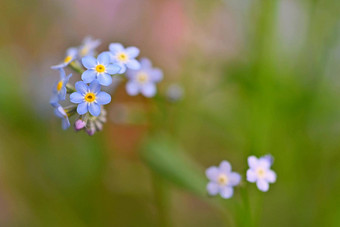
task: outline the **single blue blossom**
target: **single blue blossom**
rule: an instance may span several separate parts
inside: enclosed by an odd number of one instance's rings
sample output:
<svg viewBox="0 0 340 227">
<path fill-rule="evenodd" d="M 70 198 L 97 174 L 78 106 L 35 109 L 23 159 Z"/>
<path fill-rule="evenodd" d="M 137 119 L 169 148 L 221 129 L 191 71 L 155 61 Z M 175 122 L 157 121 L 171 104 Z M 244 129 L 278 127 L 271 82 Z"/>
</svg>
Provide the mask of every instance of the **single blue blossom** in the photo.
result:
<svg viewBox="0 0 340 227">
<path fill-rule="evenodd" d="M 206 170 L 206 174 L 207 178 L 211 181 L 207 184 L 207 190 L 209 195 L 215 195 L 220 194 L 222 198 L 226 199 L 232 197 L 233 193 L 233 187 L 239 184 L 241 180 L 241 178 L 240 174 L 231 171 L 231 166 L 229 162 L 227 161 L 222 161 L 219 166 L 220 167 L 212 166 Z"/>
<path fill-rule="evenodd" d="M 126 75 L 129 80 L 126 85 L 126 90 L 128 94 L 133 96 L 138 94 L 139 93 L 140 93 L 147 97 L 153 97 L 156 93 L 156 86 L 155 84 L 162 80 L 163 76 L 163 72 L 159 69 L 157 68 L 153 68 L 150 60 L 146 58 L 142 58 L 144 59 L 141 59 L 141 65 L 140 69 L 136 70 L 129 69 Z"/>
<path fill-rule="evenodd" d="M 250 168 L 247 171 L 247 180 L 252 183 L 256 182 L 258 189 L 264 192 L 265 192 L 269 190 L 269 183 L 273 183 L 275 182 L 277 177 L 275 172 L 272 170 L 270 168 L 273 162 L 273 160 L 272 156 L 268 155 L 259 158 L 257 158 L 253 156 L 248 157 L 248 164 Z"/>
<path fill-rule="evenodd" d="M 82 115 L 88 112 L 90 112 L 91 115 L 95 116 L 99 116 L 99 115 L 101 111 L 101 105 L 109 104 L 111 100 L 111 96 L 107 93 L 102 91 L 100 91 L 101 87 L 98 81 L 94 80 L 88 87 L 83 81 L 79 81 L 75 83 L 75 87 L 77 91 L 77 92 L 72 93 L 70 96 L 70 102 L 78 104 L 77 111 L 79 115 Z"/>
<path fill-rule="evenodd" d="M 106 86 L 110 85 L 112 82 L 112 78 L 110 75 L 118 73 L 121 68 L 116 64 L 111 64 L 110 61 L 110 57 L 109 53 L 105 52 L 98 55 L 97 59 L 92 56 L 87 56 L 83 58 L 82 59 L 82 63 L 87 70 L 83 73 L 81 77 L 84 82 L 86 83 L 90 83 L 97 79 L 99 83 L 100 84 Z"/>
<path fill-rule="evenodd" d="M 77 58 L 78 53 L 78 49 L 74 47 L 70 48 L 66 51 L 66 56 L 63 62 L 57 65 L 50 67 L 53 69 L 58 69 L 63 68 L 67 66 L 73 61 Z"/>
<path fill-rule="evenodd" d="M 65 100 L 66 94 L 67 93 L 66 84 L 67 84 L 69 80 L 72 75 L 73 74 L 66 76 L 65 72 L 63 68 L 61 68 L 59 69 L 60 75 L 60 80 L 55 83 L 53 90 L 53 95 L 58 97 L 58 101 L 62 101 Z"/>
<path fill-rule="evenodd" d="M 62 129 L 66 130 L 66 129 L 70 127 L 70 124 L 68 116 L 64 108 L 60 105 L 56 105 L 54 111 L 54 112 L 57 117 L 62 119 Z"/>
<path fill-rule="evenodd" d="M 79 56 L 81 58 L 87 56 L 94 56 L 95 52 L 95 50 L 101 43 L 102 42 L 98 39 L 93 39 L 92 37 L 88 36 L 86 37 L 85 37 L 82 44 L 79 48 L 79 52 L 78 50 Z"/>
<path fill-rule="evenodd" d="M 124 48 L 123 44 L 117 43 L 110 43 L 109 48 L 111 56 L 111 61 L 114 63 L 118 64 L 121 68 L 119 72 L 119 74 L 123 74 L 126 70 L 127 68 L 135 70 L 138 70 L 140 67 L 140 63 L 135 59 L 139 54 L 139 49 L 135 47 L 130 47 Z"/>
</svg>

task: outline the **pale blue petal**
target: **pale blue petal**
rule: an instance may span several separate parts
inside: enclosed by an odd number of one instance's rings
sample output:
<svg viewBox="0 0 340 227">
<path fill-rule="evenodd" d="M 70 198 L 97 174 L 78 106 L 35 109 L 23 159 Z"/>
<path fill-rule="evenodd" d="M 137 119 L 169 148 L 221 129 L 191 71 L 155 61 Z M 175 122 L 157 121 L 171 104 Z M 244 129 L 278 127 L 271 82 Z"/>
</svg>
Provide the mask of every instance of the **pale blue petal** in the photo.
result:
<svg viewBox="0 0 340 227">
<path fill-rule="evenodd" d="M 99 54 L 97 58 L 97 61 L 98 63 L 106 66 L 107 65 L 110 63 L 110 55 L 108 53 L 104 52 L 100 54 Z"/>
<path fill-rule="evenodd" d="M 266 179 L 269 183 L 273 183 L 275 182 L 277 177 L 275 172 L 271 170 L 267 170 L 265 176 L 265 181 Z"/>
<path fill-rule="evenodd" d="M 212 195 L 217 195 L 219 192 L 219 186 L 218 184 L 213 182 L 210 182 L 207 184 L 207 188 L 206 188 L 208 192 L 208 194 L 214 196 Z"/>
<path fill-rule="evenodd" d="M 227 161 L 222 161 L 219 166 L 219 170 L 224 173 L 229 173 L 231 170 L 231 166 L 229 162 Z"/>
<path fill-rule="evenodd" d="M 269 186 L 268 182 L 262 179 L 263 180 L 259 180 L 256 182 L 257 188 L 258 186 L 258 189 L 264 192 L 268 191 L 269 190 Z"/>
<path fill-rule="evenodd" d="M 78 53 L 78 49 L 74 47 L 70 48 L 69 48 L 66 53 L 67 53 L 67 56 L 71 56 L 73 59 Z"/>
<path fill-rule="evenodd" d="M 63 118 L 62 121 L 62 129 L 65 130 L 70 127 L 70 123 L 68 118 Z"/>
<path fill-rule="evenodd" d="M 66 113 L 65 113 L 63 109 L 60 105 L 54 109 L 54 111 L 55 115 L 59 118 L 64 118 Z"/>
<path fill-rule="evenodd" d="M 143 69 L 148 69 L 152 68 L 152 64 L 151 61 L 147 58 L 143 58 L 140 60 L 141 66 Z"/>
<path fill-rule="evenodd" d="M 50 100 L 50 103 L 53 107 L 57 107 L 59 105 L 58 101 L 59 103 L 59 99 L 58 96 L 54 94 L 54 96 L 53 94 Z"/>
<path fill-rule="evenodd" d="M 75 83 L 75 87 L 77 91 L 81 94 L 84 94 L 88 92 L 88 87 L 83 81 L 79 81 Z"/>
<path fill-rule="evenodd" d="M 221 197 L 227 199 L 232 197 L 233 195 L 233 188 L 228 186 L 224 187 L 220 190 L 220 193 Z"/>
<path fill-rule="evenodd" d="M 58 95 L 59 95 L 59 99 L 62 101 L 65 100 L 66 95 L 67 91 L 66 87 L 64 86 L 63 86 L 60 91 Z"/>
<path fill-rule="evenodd" d="M 96 97 L 96 100 L 98 104 L 103 105 L 110 103 L 111 99 L 111 97 L 108 93 L 104 92 L 99 92 Z"/>
<path fill-rule="evenodd" d="M 66 76 L 65 72 L 66 71 L 62 68 L 59 69 L 60 75 L 60 80 L 64 80 Z"/>
<path fill-rule="evenodd" d="M 229 184 L 232 186 L 235 186 L 239 184 L 241 180 L 241 175 L 235 172 L 233 172 L 228 175 L 229 180 Z"/>
<path fill-rule="evenodd" d="M 77 108 L 77 111 L 79 115 L 82 115 L 86 113 L 87 111 L 88 113 L 88 106 L 87 102 L 83 102 L 79 104 Z"/>
<path fill-rule="evenodd" d="M 139 54 L 140 52 L 138 48 L 136 47 L 127 47 L 125 50 L 125 51 L 128 55 L 130 58 L 136 58 Z"/>
<path fill-rule="evenodd" d="M 141 93 L 146 97 L 153 97 L 156 93 L 156 86 L 152 83 L 146 83 L 148 84 L 144 84 L 141 88 Z"/>
<path fill-rule="evenodd" d="M 96 79 L 97 73 L 96 74 L 95 70 L 90 69 L 88 70 L 87 70 L 83 73 L 81 77 L 84 82 L 86 83 L 90 83 L 94 80 Z"/>
<path fill-rule="evenodd" d="M 99 116 L 101 109 L 99 104 L 95 103 L 91 103 L 90 105 L 89 103 L 89 111 L 91 114 L 91 115 L 95 116 Z"/>
<path fill-rule="evenodd" d="M 248 158 L 248 163 L 249 167 L 253 169 L 257 168 L 258 164 L 258 160 L 255 156 L 251 156 L 249 157 Z"/>
<path fill-rule="evenodd" d="M 140 69 L 140 65 L 141 66 L 139 62 L 137 60 L 133 59 L 132 59 L 130 60 L 126 63 L 126 64 L 128 68 L 136 70 Z"/>
<path fill-rule="evenodd" d="M 118 73 L 121 69 L 121 67 L 119 65 L 115 64 L 111 64 L 107 66 L 106 69 L 107 73 L 113 75 L 111 74 L 115 74 Z"/>
<path fill-rule="evenodd" d="M 112 78 L 109 74 L 105 73 L 100 73 L 102 74 L 98 74 L 97 79 L 99 83 L 100 84 L 104 86 L 109 86 L 112 82 Z"/>
<path fill-rule="evenodd" d="M 218 174 L 219 176 L 220 172 L 218 168 L 214 166 L 210 167 L 206 170 L 206 172 L 205 173 L 207 177 L 210 181 L 217 182 Z"/>
<path fill-rule="evenodd" d="M 94 80 L 89 86 L 89 90 L 94 93 L 95 93 L 95 94 L 99 92 L 101 88 L 101 86 L 98 81 L 99 80 Z"/>
<path fill-rule="evenodd" d="M 127 83 L 126 86 L 126 90 L 129 95 L 134 96 L 138 94 L 139 92 L 139 84 L 135 82 L 131 82 L 131 81 Z"/>
<path fill-rule="evenodd" d="M 114 54 L 115 54 L 120 51 L 123 51 L 124 49 L 123 45 L 119 43 L 111 43 L 109 46 L 109 50 Z"/>
<path fill-rule="evenodd" d="M 257 176 L 254 170 L 250 169 L 248 169 L 246 174 L 247 176 L 247 181 L 254 183 L 257 179 Z"/>
<path fill-rule="evenodd" d="M 163 74 L 162 70 L 161 70 L 157 68 L 150 70 L 150 74 L 149 72 L 152 81 L 154 82 L 158 82 L 162 80 L 163 78 Z"/>
<path fill-rule="evenodd" d="M 270 160 L 269 160 L 265 158 L 260 158 L 258 161 L 258 165 L 265 169 L 269 169 L 271 165 L 271 164 Z"/>
<path fill-rule="evenodd" d="M 57 65 L 51 66 L 51 69 L 60 69 L 68 65 L 70 63 L 62 63 Z"/>
<path fill-rule="evenodd" d="M 97 61 L 94 57 L 90 56 L 86 56 L 82 58 L 82 64 L 83 64 L 85 68 L 90 69 L 94 69 L 97 63 Z"/>
<path fill-rule="evenodd" d="M 120 68 L 119 74 L 122 74 L 126 72 L 126 66 L 124 64 L 120 64 L 121 70 Z"/>
<path fill-rule="evenodd" d="M 84 102 L 84 95 L 79 93 L 80 92 L 75 92 L 71 94 L 70 96 L 70 100 L 73 104 L 74 103 L 78 104 Z"/>
</svg>

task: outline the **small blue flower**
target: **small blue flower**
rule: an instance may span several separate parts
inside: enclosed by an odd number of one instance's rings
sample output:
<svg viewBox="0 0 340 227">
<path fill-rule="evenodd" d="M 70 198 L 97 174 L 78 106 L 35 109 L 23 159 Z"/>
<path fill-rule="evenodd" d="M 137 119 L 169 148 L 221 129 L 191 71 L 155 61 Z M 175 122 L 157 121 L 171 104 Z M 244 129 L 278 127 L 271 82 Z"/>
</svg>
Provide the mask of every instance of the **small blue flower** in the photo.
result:
<svg viewBox="0 0 340 227">
<path fill-rule="evenodd" d="M 150 60 L 146 58 L 142 58 L 141 61 L 141 66 L 139 70 L 135 70 L 129 69 L 127 72 L 127 77 L 129 80 L 126 85 L 126 90 L 128 94 L 133 96 L 139 94 L 137 93 L 142 93 L 144 96 L 149 97 L 153 97 L 156 93 L 156 86 L 155 84 L 162 80 L 163 76 L 163 74 L 161 70 L 157 68 L 153 68 Z"/>
<path fill-rule="evenodd" d="M 77 91 L 77 92 L 72 93 L 70 96 L 70 102 L 78 104 L 77 111 L 79 115 L 82 115 L 88 112 L 90 112 L 91 115 L 95 116 L 99 116 L 99 115 L 101 111 L 101 105 L 109 104 L 111 100 L 111 96 L 107 93 L 102 91 L 100 91 L 101 87 L 98 81 L 94 80 L 88 87 L 83 81 L 79 81 L 75 83 L 75 87 Z"/>
<path fill-rule="evenodd" d="M 63 62 L 57 65 L 50 67 L 53 69 L 58 69 L 63 68 L 67 66 L 73 61 L 77 58 L 78 53 L 78 49 L 73 47 L 71 48 L 69 48 L 66 52 L 66 56 Z"/>
<path fill-rule="evenodd" d="M 62 119 L 62 129 L 66 130 L 66 129 L 70 127 L 70 124 L 68 116 L 66 112 L 62 106 L 60 105 L 56 105 L 54 111 L 54 112 L 57 117 Z"/>
<path fill-rule="evenodd" d="M 277 177 L 275 172 L 270 169 L 271 166 L 273 162 L 273 159 L 271 155 L 268 155 L 264 156 L 259 158 L 259 159 L 254 156 L 252 156 L 248 157 L 248 164 L 250 168 L 247 171 L 247 180 L 252 183 L 256 182 L 258 189 L 264 192 L 268 191 L 269 189 L 269 183 L 273 183 L 275 182 Z"/>
<path fill-rule="evenodd" d="M 109 49 L 111 54 L 111 61 L 114 63 L 118 64 L 121 68 L 121 69 L 118 74 L 122 74 L 126 71 L 126 67 L 134 70 L 138 70 L 140 67 L 140 63 L 135 59 L 139 54 L 139 49 L 135 47 L 130 47 L 124 48 L 123 44 L 117 43 L 112 43 L 109 45 Z"/>
<path fill-rule="evenodd" d="M 81 58 L 87 56 L 94 56 L 95 52 L 95 50 L 101 43 L 102 42 L 98 39 L 93 39 L 92 37 L 88 36 L 84 38 L 83 43 L 79 48 L 79 57 Z"/>
<path fill-rule="evenodd" d="M 87 70 L 83 73 L 81 77 L 84 82 L 86 83 L 90 83 L 95 80 L 97 79 L 99 83 L 100 84 L 106 86 L 110 85 L 112 82 L 112 78 L 110 75 L 118 73 L 121 68 L 116 64 L 110 64 L 110 57 L 109 53 L 105 52 L 98 55 L 97 59 L 91 56 L 87 56 L 83 58 L 82 59 L 82 63 Z"/>
<path fill-rule="evenodd" d="M 210 196 L 211 195 L 215 195 L 220 194 L 222 198 L 227 198 L 225 199 L 232 197 L 233 193 L 233 187 L 239 184 L 241 179 L 241 175 L 235 172 L 231 172 L 231 167 L 230 163 L 226 161 L 222 161 L 219 167 L 213 166 L 211 167 L 206 170 L 206 175 L 207 177 L 210 181 L 207 186 L 207 190 Z"/>
<path fill-rule="evenodd" d="M 66 94 L 67 93 L 66 84 L 67 84 L 69 80 L 72 75 L 73 74 L 66 76 L 65 72 L 63 68 L 61 68 L 59 69 L 60 75 L 60 80 L 55 83 L 53 90 L 53 95 L 58 97 L 58 101 L 62 101 L 65 100 Z"/>
</svg>

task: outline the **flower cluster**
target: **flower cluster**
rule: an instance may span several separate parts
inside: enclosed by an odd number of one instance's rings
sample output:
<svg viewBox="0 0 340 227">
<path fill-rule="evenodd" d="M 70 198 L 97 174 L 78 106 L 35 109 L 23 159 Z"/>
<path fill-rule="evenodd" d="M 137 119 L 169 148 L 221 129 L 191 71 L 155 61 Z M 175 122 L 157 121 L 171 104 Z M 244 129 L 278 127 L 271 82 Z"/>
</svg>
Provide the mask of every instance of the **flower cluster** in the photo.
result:
<svg viewBox="0 0 340 227">
<path fill-rule="evenodd" d="M 222 161 L 218 167 L 214 166 L 211 167 L 206 170 L 206 175 L 210 182 L 207 185 L 207 190 L 209 195 L 215 195 L 219 194 L 223 198 L 228 198 L 232 197 L 233 193 L 233 187 L 239 185 L 241 181 L 241 174 L 231 171 L 231 167 L 230 163 L 226 161 Z M 252 183 L 256 183 L 259 190 L 265 192 L 269 190 L 269 183 L 274 183 L 276 180 L 276 175 L 274 171 L 270 169 L 273 162 L 273 158 L 271 155 L 267 155 L 259 158 L 252 156 L 248 157 L 248 162 L 249 168 L 247 171 L 247 181 Z"/>
<path fill-rule="evenodd" d="M 74 115 L 77 115 L 74 125 L 75 131 L 84 130 L 91 136 L 96 132 L 102 130 L 103 125 L 106 121 L 106 112 L 103 106 L 111 102 L 111 95 L 101 89 L 112 84 L 112 77 L 126 73 L 126 90 L 129 95 L 133 96 L 139 93 L 149 98 L 155 96 L 157 90 L 155 85 L 162 80 L 163 74 L 161 70 L 153 67 L 150 60 L 144 57 L 140 61 L 136 59 L 141 51 L 136 47 L 125 47 L 119 43 L 110 43 L 109 50 L 96 55 L 96 48 L 101 44 L 100 40 L 96 40 L 87 36 L 79 47 L 72 47 L 67 50 L 64 60 L 60 63 L 51 67 L 51 68 L 59 71 L 60 78 L 55 84 L 53 88 L 53 93 L 50 102 L 54 109 L 55 115 L 62 119 L 62 128 L 66 129 L 70 127 L 70 122 L 69 118 Z M 81 80 L 75 82 L 74 87 L 69 81 L 73 74 L 66 75 L 65 68 L 69 68 L 80 75 Z M 64 107 L 64 104 L 69 104 Z"/>
</svg>

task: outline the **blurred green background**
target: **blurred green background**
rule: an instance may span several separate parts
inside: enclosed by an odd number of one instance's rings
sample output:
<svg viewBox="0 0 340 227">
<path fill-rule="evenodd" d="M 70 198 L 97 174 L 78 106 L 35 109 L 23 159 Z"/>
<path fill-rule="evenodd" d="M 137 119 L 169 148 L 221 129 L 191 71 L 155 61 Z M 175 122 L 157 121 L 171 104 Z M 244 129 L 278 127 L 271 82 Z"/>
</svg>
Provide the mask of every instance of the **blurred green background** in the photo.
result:
<svg viewBox="0 0 340 227">
<path fill-rule="evenodd" d="M 266 226 L 340 226 L 340 1 L 336 0 L 146 0 L 74 0 L 68 1 L 46 0 L 0 0 L 0 226 Z M 71 129 L 63 131 L 48 102 L 54 81 L 60 76 L 49 67 L 61 61 L 67 47 L 79 45 L 82 39 L 88 35 L 102 39 L 101 51 L 105 50 L 111 41 L 139 47 L 143 56 L 147 56 L 164 71 L 165 79 L 159 84 L 157 97 L 151 100 L 141 97 L 128 97 L 122 84 L 118 87 L 108 108 L 109 120 L 103 131 L 92 137 L 80 132 L 76 133 Z M 248 155 L 258 156 L 271 153 L 275 159 L 273 167 L 279 178 L 266 194 L 258 191 L 255 185 L 243 183 L 243 189 L 236 188 L 234 197 L 228 200 L 208 197 L 205 191 L 205 169 L 224 160 L 230 161 L 235 171 L 240 172 L 245 180 Z M 167 87 L 174 82 L 184 89 L 183 99 L 173 104 L 166 100 Z M 245 194 L 249 200 L 249 206 L 243 202 Z"/>
</svg>

